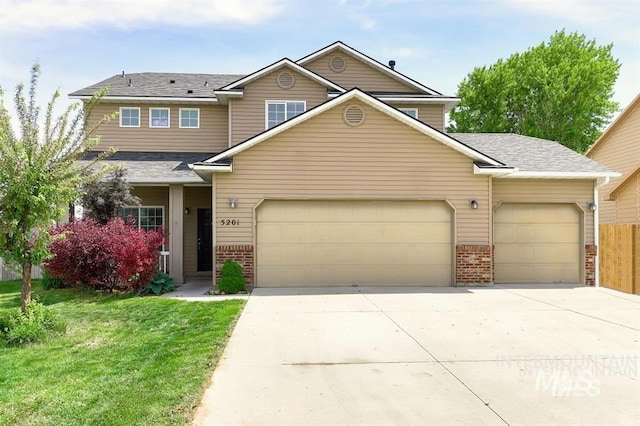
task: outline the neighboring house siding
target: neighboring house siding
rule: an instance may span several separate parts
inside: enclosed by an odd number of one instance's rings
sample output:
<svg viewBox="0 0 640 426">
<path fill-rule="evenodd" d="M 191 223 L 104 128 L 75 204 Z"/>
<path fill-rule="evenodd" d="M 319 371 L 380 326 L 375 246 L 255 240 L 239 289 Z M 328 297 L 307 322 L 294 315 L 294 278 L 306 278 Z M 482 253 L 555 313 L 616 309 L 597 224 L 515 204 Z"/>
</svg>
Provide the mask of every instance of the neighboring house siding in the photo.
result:
<svg viewBox="0 0 640 426">
<path fill-rule="evenodd" d="M 283 67 L 255 81 L 248 84 L 244 87 L 244 94 L 242 99 L 232 99 L 229 106 L 232 119 L 232 131 L 231 140 L 234 145 L 264 131 L 266 127 L 265 118 L 266 101 L 306 101 L 306 111 L 328 100 L 327 99 L 327 88 L 324 86 L 293 70 L 288 67 Z M 286 89 L 279 87 L 276 80 L 279 74 L 284 71 L 290 72 L 294 77 L 295 81 L 293 87 Z"/>
<path fill-rule="evenodd" d="M 189 209 L 189 214 L 184 217 L 184 270 L 185 276 L 195 275 L 197 271 L 197 234 L 198 208 L 211 208 L 211 189 L 208 185 L 207 187 L 185 187 L 184 192 L 184 206 Z"/>
<path fill-rule="evenodd" d="M 322 76 L 346 89 L 351 89 L 356 87 L 363 91 L 384 92 L 402 92 L 409 93 L 416 92 L 415 88 L 405 84 L 375 69 L 356 58 L 340 52 L 330 52 L 304 65 L 304 67 Z M 329 64 L 331 58 L 337 55 L 341 56 L 345 60 L 346 66 L 342 72 L 336 72 L 332 70 Z"/>
<path fill-rule="evenodd" d="M 610 193 L 634 171 L 640 166 L 640 102 L 636 102 L 627 108 L 633 108 L 627 112 L 625 111 L 618 122 L 614 123 L 612 128 L 608 129 L 602 139 L 588 155 L 592 159 L 622 174 L 621 178 L 611 178 L 609 184 L 600 187 L 599 191 L 600 205 L 606 204 L 619 207 L 608 207 L 599 211 L 600 224 L 613 223 L 618 222 L 618 217 L 629 217 L 625 212 L 622 216 L 614 210 L 621 207 L 619 201 L 615 204 L 604 201 L 609 199 Z"/>
<path fill-rule="evenodd" d="M 488 177 L 473 175 L 471 159 L 368 106 L 362 105 L 366 115 L 366 123 L 357 127 L 350 127 L 343 123 L 343 111 L 346 105 L 340 105 L 233 157 L 234 169 L 232 174 L 220 173 L 216 175 L 214 189 L 216 195 L 217 219 L 231 218 L 240 220 L 240 226 L 217 226 L 217 245 L 254 244 L 254 210 L 263 198 L 278 199 L 327 199 L 356 200 L 360 199 L 403 200 L 423 199 L 447 200 L 456 208 L 457 228 L 457 244 L 489 244 L 489 224 Z M 469 207 L 469 199 L 477 199 L 480 207 L 475 211 Z M 229 198 L 238 198 L 238 207 L 232 210 L 229 206 Z"/>
<path fill-rule="evenodd" d="M 615 223 L 640 223 L 640 173 L 631 181 L 625 184 L 625 185 L 616 195 L 616 210 Z"/>
<path fill-rule="evenodd" d="M 422 105 L 406 103 L 389 103 L 396 108 L 413 108 L 418 109 L 418 119 L 423 122 L 435 128 L 440 131 L 444 131 L 444 105 Z"/>
<path fill-rule="evenodd" d="M 97 134 L 102 136 L 98 149 L 105 150 L 109 147 L 114 147 L 121 151 L 156 152 L 220 152 L 228 147 L 228 112 L 226 105 L 213 105 L 161 104 L 126 104 L 104 103 L 97 106 L 93 111 L 93 118 L 97 119 L 114 112 L 118 112 L 120 107 L 140 107 L 140 127 L 120 127 L 118 117 L 98 128 Z M 149 128 L 149 108 L 170 108 L 170 128 Z M 200 128 L 179 128 L 179 108 L 200 108 Z"/>
<path fill-rule="evenodd" d="M 501 203 L 576 203 L 585 213 L 585 244 L 593 244 L 594 239 L 593 224 L 594 214 L 587 207 L 587 203 L 593 200 L 594 180 L 569 180 L 521 179 L 493 179 L 493 199 L 494 207 Z"/>
</svg>

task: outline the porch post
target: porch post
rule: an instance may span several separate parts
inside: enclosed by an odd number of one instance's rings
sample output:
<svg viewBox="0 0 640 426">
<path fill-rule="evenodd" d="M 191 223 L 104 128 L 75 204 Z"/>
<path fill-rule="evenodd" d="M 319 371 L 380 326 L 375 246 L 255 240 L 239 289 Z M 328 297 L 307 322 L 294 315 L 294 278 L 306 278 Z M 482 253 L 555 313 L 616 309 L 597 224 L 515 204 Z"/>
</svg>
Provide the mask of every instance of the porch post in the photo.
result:
<svg viewBox="0 0 640 426">
<path fill-rule="evenodd" d="M 170 273 L 176 283 L 180 284 L 184 283 L 183 266 L 183 251 L 184 207 L 184 196 L 183 185 L 169 185 L 169 216 L 170 220 L 169 239 Z"/>
<path fill-rule="evenodd" d="M 218 264 L 217 255 L 217 217 L 216 210 L 217 202 L 216 198 L 217 194 L 216 187 L 216 173 L 211 173 L 212 184 L 211 187 L 212 192 L 211 193 L 212 229 L 212 253 L 213 257 L 212 262 L 213 266 L 212 277 L 212 287 L 216 288 L 218 271 L 217 262 Z"/>
</svg>

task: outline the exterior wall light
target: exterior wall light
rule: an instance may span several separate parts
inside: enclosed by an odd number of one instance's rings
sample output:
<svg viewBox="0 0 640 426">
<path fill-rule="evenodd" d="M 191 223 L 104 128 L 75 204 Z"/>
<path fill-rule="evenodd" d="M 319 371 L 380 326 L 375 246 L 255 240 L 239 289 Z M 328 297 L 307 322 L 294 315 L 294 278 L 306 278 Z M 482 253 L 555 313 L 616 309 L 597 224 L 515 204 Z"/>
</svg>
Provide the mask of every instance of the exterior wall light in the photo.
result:
<svg viewBox="0 0 640 426">
<path fill-rule="evenodd" d="M 473 209 L 478 209 L 478 204 L 477 200 L 473 199 L 471 200 L 470 201 L 470 207 Z"/>
<path fill-rule="evenodd" d="M 591 201 L 587 203 L 587 205 L 588 209 L 592 211 L 596 211 L 597 210 L 597 206 L 595 202 Z"/>
<path fill-rule="evenodd" d="M 185 208 L 184 209 L 184 213 L 185 215 L 189 215 L 190 211 L 191 210 L 187 207 Z"/>
<path fill-rule="evenodd" d="M 235 209 L 237 207 L 238 201 L 236 198 L 230 198 L 229 200 L 229 204 L 230 208 Z"/>
</svg>

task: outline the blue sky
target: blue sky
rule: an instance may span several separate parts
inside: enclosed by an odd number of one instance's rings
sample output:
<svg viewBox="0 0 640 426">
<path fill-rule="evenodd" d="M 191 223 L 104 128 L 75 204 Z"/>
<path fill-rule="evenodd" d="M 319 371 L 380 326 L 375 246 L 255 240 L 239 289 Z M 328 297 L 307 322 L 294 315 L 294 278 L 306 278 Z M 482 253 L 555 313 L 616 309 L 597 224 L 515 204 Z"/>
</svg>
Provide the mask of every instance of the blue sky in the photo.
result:
<svg viewBox="0 0 640 426">
<path fill-rule="evenodd" d="M 236 0 L 0 0 L 0 85 L 5 91 L 5 98 L 10 98 L 17 82 L 28 82 L 30 65 L 37 61 L 42 67 L 40 98 L 43 103 L 57 87 L 65 97 L 70 92 L 124 71 L 129 73 L 151 71 L 211 73 L 249 73 L 284 57 L 295 60 L 335 41 L 339 40 L 384 63 L 393 58 L 399 71 L 446 95 L 455 95 L 458 83 L 475 67 L 485 65 L 548 40 L 555 30 L 577 31 L 600 44 L 614 43 L 613 54 L 622 64 L 613 99 L 625 107 L 640 91 L 640 1 L 634 0 Z"/>
</svg>

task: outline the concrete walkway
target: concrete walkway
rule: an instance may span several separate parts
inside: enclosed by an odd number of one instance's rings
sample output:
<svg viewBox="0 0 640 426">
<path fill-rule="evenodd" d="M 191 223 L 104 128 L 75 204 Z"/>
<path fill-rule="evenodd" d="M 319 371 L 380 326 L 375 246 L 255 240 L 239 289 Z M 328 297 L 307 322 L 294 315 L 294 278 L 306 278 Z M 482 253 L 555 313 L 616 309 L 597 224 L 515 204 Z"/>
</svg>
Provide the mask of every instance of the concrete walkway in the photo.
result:
<svg viewBox="0 0 640 426">
<path fill-rule="evenodd" d="M 173 292 L 163 294 L 162 297 L 188 301 L 217 301 L 237 299 L 249 299 L 249 294 L 227 295 L 208 295 L 207 293 L 212 287 L 212 277 L 204 277 L 202 278 L 195 278 L 187 279 L 185 283 L 177 286 L 177 290 Z"/>
<path fill-rule="evenodd" d="M 378 288 L 255 290 L 248 302 L 196 413 L 194 424 L 301 425 L 361 424 L 472 425 L 636 424 L 640 416 L 640 297 L 603 289 L 562 286 L 501 286 L 492 288 L 382 289 Z"/>
</svg>

